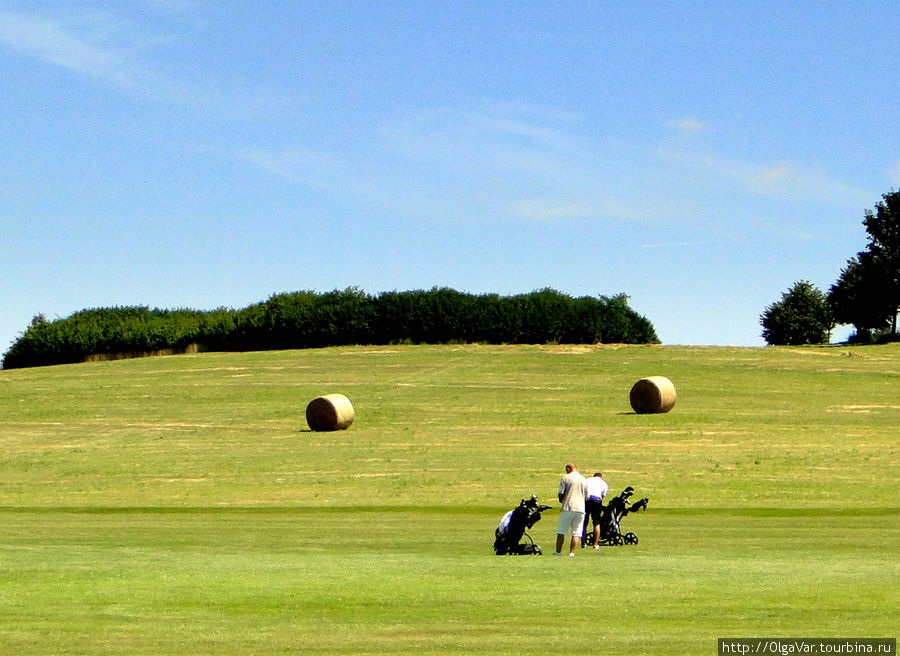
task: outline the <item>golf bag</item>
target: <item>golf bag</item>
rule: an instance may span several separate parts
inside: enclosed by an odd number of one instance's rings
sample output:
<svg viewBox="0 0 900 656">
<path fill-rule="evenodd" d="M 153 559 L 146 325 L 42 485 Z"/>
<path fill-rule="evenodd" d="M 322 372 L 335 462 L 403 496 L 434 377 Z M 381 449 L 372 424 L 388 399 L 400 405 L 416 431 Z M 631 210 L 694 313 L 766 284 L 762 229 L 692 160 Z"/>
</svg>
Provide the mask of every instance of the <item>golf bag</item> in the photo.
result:
<svg viewBox="0 0 900 656">
<path fill-rule="evenodd" d="M 598 544 L 603 546 L 638 545 L 638 536 L 632 532 L 622 534 L 620 528 L 620 520 L 630 513 L 639 511 L 647 508 L 649 498 L 643 498 L 632 505 L 628 500 L 633 494 L 635 488 L 628 486 L 618 496 L 611 499 L 608 505 L 604 506 L 599 523 L 600 530 Z M 594 545 L 594 535 L 592 530 L 585 538 L 582 544 Z"/>
<path fill-rule="evenodd" d="M 536 545 L 526 531 L 541 519 L 541 512 L 551 508 L 551 506 L 537 504 L 537 497 L 533 495 L 528 501 L 523 499 L 518 506 L 504 515 L 495 531 L 494 551 L 496 555 L 538 555 L 542 554 L 540 547 Z M 521 542 L 524 537 L 527 542 Z"/>
</svg>

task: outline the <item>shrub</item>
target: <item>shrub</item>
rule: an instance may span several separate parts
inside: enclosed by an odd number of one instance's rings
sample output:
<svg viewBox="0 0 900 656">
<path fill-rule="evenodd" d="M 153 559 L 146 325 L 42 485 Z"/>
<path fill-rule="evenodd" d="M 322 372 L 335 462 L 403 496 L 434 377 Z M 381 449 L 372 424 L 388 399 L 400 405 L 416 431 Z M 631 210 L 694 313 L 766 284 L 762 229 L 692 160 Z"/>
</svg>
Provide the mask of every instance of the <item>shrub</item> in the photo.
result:
<svg viewBox="0 0 900 656">
<path fill-rule="evenodd" d="M 653 326 L 629 307 L 626 296 L 574 298 L 549 288 L 515 296 L 473 295 L 437 286 L 429 291 L 386 292 L 371 297 L 355 287 L 321 294 L 309 290 L 273 295 L 267 300 L 240 310 L 221 308 L 211 311 L 150 309 L 144 306 L 89 309 L 52 322 L 39 314 L 4 356 L 3 368 L 9 368 L 77 362 L 97 353 L 135 353 L 184 348 L 195 342 L 211 350 L 251 350 L 318 347 L 351 344 L 426 343 L 594 343 L 599 342 L 658 343 Z"/>
</svg>

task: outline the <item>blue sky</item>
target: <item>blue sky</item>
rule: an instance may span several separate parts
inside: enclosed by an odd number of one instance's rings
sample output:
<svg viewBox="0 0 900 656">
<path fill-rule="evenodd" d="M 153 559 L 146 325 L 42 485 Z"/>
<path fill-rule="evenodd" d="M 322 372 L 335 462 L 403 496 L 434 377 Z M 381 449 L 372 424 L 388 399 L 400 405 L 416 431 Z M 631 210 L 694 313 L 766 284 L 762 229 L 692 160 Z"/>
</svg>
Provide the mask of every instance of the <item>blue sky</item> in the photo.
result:
<svg viewBox="0 0 900 656">
<path fill-rule="evenodd" d="M 128 305 L 174 308 L 244 307 L 282 291 L 359 288 L 371 293 L 448 286 L 465 292 L 513 294 L 549 287 L 577 296 L 627 294 L 634 309 L 651 320 L 664 344 L 762 345 L 758 315 L 799 279 L 828 290 L 848 258 L 865 247 L 863 213 L 900 184 L 898 38 L 900 23 L 894 2 L 689 2 L 372 1 L 368 2 L 167 0 L 0 2 L 0 241 L 0 351 L 5 351 L 36 314 L 58 319 L 83 308 Z"/>
</svg>

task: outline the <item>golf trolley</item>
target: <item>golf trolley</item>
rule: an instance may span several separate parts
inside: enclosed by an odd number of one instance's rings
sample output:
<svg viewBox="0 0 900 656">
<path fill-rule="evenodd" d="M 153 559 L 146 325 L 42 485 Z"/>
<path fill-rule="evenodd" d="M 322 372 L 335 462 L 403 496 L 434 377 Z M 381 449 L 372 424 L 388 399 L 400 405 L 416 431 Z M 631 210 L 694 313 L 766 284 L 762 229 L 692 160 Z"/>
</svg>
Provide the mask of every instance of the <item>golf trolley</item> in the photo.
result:
<svg viewBox="0 0 900 656">
<path fill-rule="evenodd" d="M 644 498 L 632 504 L 628 500 L 633 494 L 635 488 L 628 486 L 617 496 L 610 500 L 609 504 L 603 507 L 599 523 L 600 531 L 598 545 L 605 546 L 638 545 L 638 536 L 632 532 L 622 534 L 620 530 L 620 522 L 627 514 L 647 508 L 649 498 Z M 585 538 L 581 545 L 594 546 L 594 534 L 592 530 Z"/>
<path fill-rule="evenodd" d="M 538 505 L 537 496 L 533 495 L 528 501 L 523 499 L 518 506 L 504 515 L 495 531 L 495 539 L 493 547 L 496 555 L 542 555 L 541 547 L 537 546 L 525 530 L 533 527 L 541 518 L 541 513 L 552 506 Z M 524 536 L 527 542 L 520 542 Z"/>
</svg>

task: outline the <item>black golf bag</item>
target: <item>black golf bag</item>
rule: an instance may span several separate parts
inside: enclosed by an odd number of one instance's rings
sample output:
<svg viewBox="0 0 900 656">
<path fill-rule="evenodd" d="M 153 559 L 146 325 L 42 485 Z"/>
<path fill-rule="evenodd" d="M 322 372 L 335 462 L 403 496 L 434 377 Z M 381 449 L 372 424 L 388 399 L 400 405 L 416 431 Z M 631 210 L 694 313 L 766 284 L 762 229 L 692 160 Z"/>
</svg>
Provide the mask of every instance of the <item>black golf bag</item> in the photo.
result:
<svg viewBox="0 0 900 656">
<path fill-rule="evenodd" d="M 504 515 L 495 531 L 494 552 L 498 555 L 538 555 L 542 554 L 540 547 L 536 545 L 526 531 L 541 519 L 541 513 L 552 506 L 539 505 L 534 495 L 527 501 L 523 499 L 518 506 Z M 524 536 L 527 542 L 521 542 Z"/>
<path fill-rule="evenodd" d="M 628 500 L 633 494 L 635 488 L 628 486 L 618 496 L 614 498 L 603 508 L 599 523 L 600 531 L 598 544 L 603 546 L 638 545 L 638 536 L 632 532 L 622 534 L 620 528 L 620 520 L 630 513 L 647 508 L 649 498 L 644 498 L 632 504 Z M 594 545 L 594 535 L 592 530 L 585 538 L 584 543 Z"/>
</svg>

